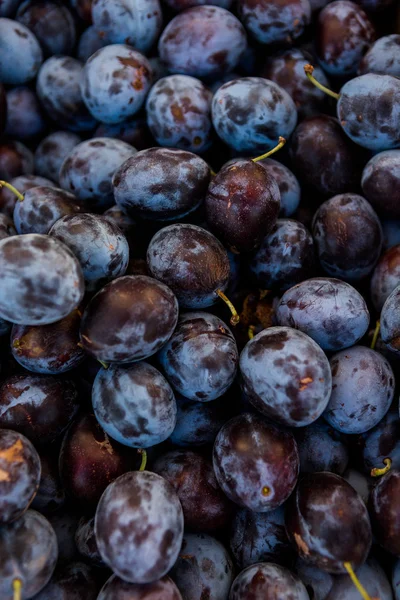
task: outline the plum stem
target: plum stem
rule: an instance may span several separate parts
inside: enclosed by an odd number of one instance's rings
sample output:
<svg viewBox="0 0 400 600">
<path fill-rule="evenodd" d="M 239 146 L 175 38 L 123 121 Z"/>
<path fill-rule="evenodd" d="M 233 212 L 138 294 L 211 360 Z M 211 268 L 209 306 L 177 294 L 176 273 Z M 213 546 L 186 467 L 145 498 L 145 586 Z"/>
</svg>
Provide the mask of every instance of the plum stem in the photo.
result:
<svg viewBox="0 0 400 600">
<path fill-rule="evenodd" d="M 215 171 L 210 168 L 210 172 L 212 177 L 215 177 L 216 175 Z"/>
<path fill-rule="evenodd" d="M 392 460 L 389 458 L 384 458 L 383 463 L 387 466 L 380 468 L 373 468 L 371 471 L 370 475 L 373 477 L 378 477 L 386 474 L 390 469 L 392 464 Z"/>
<path fill-rule="evenodd" d="M 286 141 L 285 137 L 280 136 L 279 139 L 278 143 L 276 146 L 266 153 L 250 160 L 254 161 L 252 162 L 257 162 L 266 158 L 267 158 L 278 151 L 279 150 L 285 145 Z"/>
<path fill-rule="evenodd" d="M 14 194 L 16 195 L 19 201 L 23 201 L 24 200 L 24 196 L 12 185 L 6 182 L 7 181 L 0 180 L 0 190 L 3 186 L 4 187 L 8 189 Z"/>
<path fill-rule="evenodd" d="M 364 600 L 373 600 L 362 585 L 356 575 L 352 567 L 350 562 L 344 562 L 343 565 L 346 570 L 348 573 L 354 585 L 360 594 L 363 599 Z"/>
<path fill-rule="evenodd" d="M 101 365 L 103 368 L 107 370 L 109 367 L 109 365 L 105 362 L 99 359 L 96 360 L 101 364 Z"/>
<path fill-rule="evenodd" d="M 146 467 L 147 461 L 147 453 L 145 449 L 138 449 L 138 453 L 142 455 L 141 464 L 139 470 L 140 471 L 144 471 Z"/>
<path fill-rule="evenodd" d="M 22 596 L 21 597 L 22 584 L 21 580 L 17 578 L 13 580 L 13 600 L 21 600 Z"/>
<path fill-rule="evenodd" d="M 328 95 L 337 100 L 339 100 L 340 96 L 341 95 L 331 90 L 316 80 L 314 76 L 313 75 L 314 68 L 312 65 L 308 64 L 304 66 L 304 70 L 307 77 L 312 84 L 319 89 Z"/>
<path fill-rule="evenodd" d="M 378 338 L 380 330 L 380 320 L 377 320 L 376 325 L 371 343 L 371 349 L 374 349 L 376 345 Z"/>
<path fill-rule="evenodd" d="M 250 325 L 248 328 L 248 336 L 251 341 L 254 337 L 254 333 L 255 327 L 254 325 Z"/>
<path fill-rule="evenodd" d="M 220 299 L 224 301 L 230 310 L 232 314 L 230 321 L 231 325 L 235 326 L 239 323 L 240 319 L 240 318 L 234 306 L 230 300 L 228 298 L 222 291 L 223 290 L 217 289 L 216 293 L 220 298 Z"/>
</svg>

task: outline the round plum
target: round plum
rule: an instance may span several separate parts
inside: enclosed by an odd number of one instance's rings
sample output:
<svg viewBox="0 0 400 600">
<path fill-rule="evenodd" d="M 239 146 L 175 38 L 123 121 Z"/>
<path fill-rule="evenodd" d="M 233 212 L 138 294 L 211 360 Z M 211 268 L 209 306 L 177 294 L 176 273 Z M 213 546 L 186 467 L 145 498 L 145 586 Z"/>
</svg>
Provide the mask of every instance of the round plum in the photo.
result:
<svg viewBox="0 0 400 600">
<path fill-rule="evenodd" d="M 35 167 L 35 171 L 37 174 L 47 178 L 57 183 L 59 182 L 59 172 L 62 164 L 69 153 L 75 146 L 81 142 L 81 138 L 77 134 L 66 131 L 56 131 L 43 138 L 37 147 L 34 155 Z"/>
<path fill-rule="evenodd" d="M 384 217 L 398 219 L 400 216 L 400 208 L 398 200 L 400 192 L 400 150 L 390 150 L 381 152 L 372 157 L 363 170 L 361 182 L 363 192 L 368 200 L 379 214 L 383 215 Z"/>
<path fill-rule="evenodd" d="M 304 585 L 300 579 L 287 569 L 273 563 L 265 563 L 261 562 L 250 566 L 243 570 L 236 578 L 233 583 L 229 596 L 229 600 L 245 600 L 251 598 L 262 598 L 270 600 L 309 600 L 309 596 Z"/>
<path fill-rule="evenodd" d="M 35 78 L 43 60 L 43 54 L 36 36 L 24 25 L 8 18 L 0 18 L 0 79 L 2 83 L 13 85 L 21 85 L 30 81 Z"/>
</svg>

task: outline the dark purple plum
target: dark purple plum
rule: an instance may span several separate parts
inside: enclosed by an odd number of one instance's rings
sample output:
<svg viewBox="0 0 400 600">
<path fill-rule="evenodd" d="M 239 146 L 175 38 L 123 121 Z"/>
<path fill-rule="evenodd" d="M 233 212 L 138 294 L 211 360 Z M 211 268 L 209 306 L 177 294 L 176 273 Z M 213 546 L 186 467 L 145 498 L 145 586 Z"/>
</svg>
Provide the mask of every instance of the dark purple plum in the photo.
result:
<svg viewBox="0 0 400 600">
<path fill-rule="evenodd" d="M 126 582 L 114 575 L 112 575 L 110 579 L 105 583 L 99 594 L 97 600 L 183 600 L 180 592 L 172 580 L 166 576 L 159 580 L 148 584 L 134 584 Z"/>
<path fill-rule="evenodd" d="M 94 133 L 95 137 L 107 137 L 121 140 L 133 146 L 138 150 L 146 149 L 154 146 L 155 143 L 148 127 L 145 114 L 141 111 L 140 115 L 119 123 L 115 124 L 100 123 Z"/>
<path fill-rule="evenodd" d="M 315 115 L 304 119 L 296 128 L 290 142 L 290 153 L 294 168 L 296 173 L 301 180 L 316 191 L 324 195 L 333 195 L 359 189 L 362 170 L 367 160 L 366 152 L 355 145 L 344 133 L 337 119 L 327 115 Z"/>
<path fill-rule="evenodd" d="M 371 597 L 382 600 L 392 600 L 393 598 L 391 586 L 384 570 L 377 560 L 371 558 L 358 569 L 356 573 L 358 580 Z M 343 575 L 335 578 L 332 587 L 325 600 L 360 600 L 360 593 L 356 588 L 348 575 Z"/>
<path fill-rule="evenodd" d="M 129 46 L 124 44 L 112 44 L 99 49 L 89 58 L 84 67 L 80 84 L 83 99 L 88 109 L 96 120 L 106 123 L 119 123 L 136 114 L 140 109 L 151 86 L 152 73 L 150 64 L 146 57 Z"/>
<path fill-rule="evenodd" d="M 205 5 L 203 4 L 219 6 L 226 9 L 230 8 L 233 0 L 164 0 L 164 3 L 168 5 L 171 9 L 177 12 L 196 6 Z"/>
<path fill-rule="evenodd" d="M 10 428 L 23 434 L 35 444 L 44 444 L 52 442 L 63 433 L 77 413 L 79 408 L 77 392 L 75 386 L 71 381 L 58 379 L 51 376 L 38 376 L 27 374 L 29 375 L 14 375 L 5 379 L 0 388 L 0 417 L 2 427 Z"/>
<path fill-rule="evenodd" d="M 391 467 L 395 469 L 400 469 L 400 422 L 398 413 L 388 412 L 384 418 L 364 437 L 362 445 L 362 453 L 363 465 L 366 472 L 370 474 L 372 469 L 377 468 L 379 469 L 384 467 L 384 460 L 389 457 L 391 461 Z"/>
<path fill-rule="evenodd" d="M 1 290 L 0 299 L 0 317 L 15 323 L 30 325 L 40 325 L 53 323 L 63 318 L 79 305 L 84 293 L 84 282 L 81 268 L 77 260 L 68 247 L 55 239 L 45 235 L 33 234 L 29 234 L 22 236 L 13 236 L 0 241 L 0 261 L 2 265 L 2 271 L 0 275 Z"/>
<path fill-rule="evenodd" d="M 368 329 L 370 318 L 367 306 L 364 299 L 358 291 L 348 284 L 338 279 L 318 277 L 303 281 L 285 292 L 281 298 L 276 310 L 276 318 L 279 325 L 299 329 L 316 341 L 323 350 L 332 350 L 337 351 L 353 345 L 363 337 Z"/>
<path fill-rule="evenodd" d="M 281 0 L 239 0 L 238 4 L 239 16 L 253 39 L 262 44 L 294 44 L 296 40 L 304 33 L 306 26 L 310 24 L 311 18 L 311 7 L 308 0 L 292 0 L 284 2 Z"/>
<path fill-rule="evenodd" d="M 16 597 L 13 592 L 14 581 L 18 579 L 21 583 L 23 598 L 31 598 L 45 586 L 51 577 L 56 565 L 58 552 L 56 535 L 48 520 L 36 511 L 28 510 L 22 517 L 13 523 L 0 528 L 0 554 L 2 558 L 0 566 L 0 595 L 3 600 L 12 600 Z"/>
<path fill-rule="evenodd" d="M 61 483 L 61 480 L 59 475 L 58 452 L 46 446 L 39 450 L 39 454 L 41 465 L 41 474 L 39 486 L 36 494 L 31 505 L 32 509 L 36 510 L 45 515 L 54 513 L 63 508 L 65 501 L 65 491 Z"/>
<path fill-rule="evenodd" d="M 370 287 L 371 299 L 375 309 L 379 312 L 381 311 L 385 302 L 389 296 L 398 285 L 400 285 L 400 245 L 396 245 L 387 250 L 380 258 L 372 274 Z"/>
<path fill-rule="evenodd" d="M 84 63 L 98 50 L 108 44 L 100 35 L 93 25 L 92 25 L 85 29 L 82 33 L 79 39 L 76 55 L 79 60 Z"/>
<path fill-rule="evenodd" d="M 209 185 L 205 201 L 206 218 L 210 227 L 223 243 L 237 253 L 255 250 L 261 243 L 263 239 L 272 229 L 276 222 L 280 207 L 280 193 L 278 185 L 274 178 L 260 165 L 248 159 L 238 159 L 233 164 L 223 167 L 211 181 Z"/>
<path fill-rule="evenodd" d="M 13 220 L 5 214 L 1 213 L 0 214 L 0 240 L 10 237 L 14 235 L 17 235 L 17 232 L 14 226 Z"/>
<path fill-rule="evenodd" d="M 35 93 L 28 87 L 23 86 L 19 87 L 15 87 L 7 91 L 7 118 L 5 131 L 5 135 L 12 139 L 28 140 L 35 137 L 43 134 L 46 126 L 38 99 Z"/>
<path fill-rule="evenodd" d="M 400 513 L 398 500 L 400 492 L 400 471 L 393 469 L 379 479 L 378 483 L 371 492 L 369 500 L 369 509 L 373 531 L 377 542 L 388 552 L 398 556 L 400 555 Z"/>
<path fill-rule="evenodd" d="M 14 210 L 13 218 L 16 229 L 19 234 L 35 233 L 42 234 L 47 234 L 54 223 L 66 215 L 72 215 L 82 211 L 81 205 L 73 194 L 62 189 L 53 187 L 43 186 L 37 186 L 28 190 L 23 194 L 24 199 L 16 202 Z"/>
<path fill-rule="evenodd" d="M 176 404 L 173 392 L 168 382 L 156 368 L 145 362 L 122 367 L 114 366 L 104 369 L 100 369 L 93 384 L 92 393 L 93 410 L 98 421 L 108 435 L 120 443 L 133 448 L 147 448 L 160 443 L 167 439 L 174 429 L 176 422 Z"/>
<path fill-rule="evenodd" d="M 92 6 L 93 0 L 70 0 L 70 4 L 75 10 L 80 19 L 82 19 L 86 23 L 92 23 Z"/>
<path fill-rule="evenodd" d="M 338 475 L 326 472 L 305 475 L 300 481 L 295 492 L 288 501 L 285 518 L 287 534 L 301 558 L 310 564 L 330 573 L 337 574 L 346 573 L 345 562 L 350 562 L 354 570 L 364 563 L 368 555 L 372 541 L 371 526 L 367 509 L 363 501 L 351 485 Z"/>
<path fill-rule="evenodd" d="M 94 525 L 95 518 L 92 516 L 85 516 L 80 519 L 75 535 L 75 543 L 78 550 L 82 557 L 85 559 L 91 564 L 98 567 L 105 567 L 104 563 L 99 553 L 95 536 Z"/>
<path fill-rule="evenodd" d="M 380 319 L 380 332 L 382 340 L 386 345 L 389 350 L 397 354 L 400 352 L 400 314 L 399 310 L 400 306 L 400 285 L 398 285 L 391 293 L 386 300 L 382 308 Z"/>
<path fill-rule="evenodd" d="M 38 75 L 36 85 L 36 92 L 48 116 L 53 121 L 60 127 L 73 131 L 91 131 L 97 123 L 84 104 L 80 88 L 80 84 L 83 74 L 83 64 L 76 59 L 68 56 L 52 56 L 43 63 Z"/>
<path fill-rule="evenodd" d="M 66 131 L 56 131 L 43 138 L 37 147 L 34 156 L 35 171 L 37 174 L 50 179 L 57 183 L 59 182 L 59 173 L 62 163 L 73 148 L 81 142 L 81 138 L 77 134 Z"/>
<path fill-rule="evenodd" d="M 12 185 L 22 194 L 33 187 L 42 186 L 50 187 L 54 186 L 53 181 L 37 175 L 27 174 L 29 175 L 20 175 L 11 179 L 6 178 L 8 182 Z M 12 219 L 15 206 L 18 199 L 14 193 L 5 187 L 0 188 L 0 207 L 1 213 L 4 213 Z"/>
<path fill-rule="evenodd" d="M 300 461 L 300 471 L 303 473 L 313 473 L 323 471 L 327 471 L 341 475 L 343 475 L 349 460 L 349 453 L 341 435 L 334 429 L 321 419 L 307 427 L 296 430 L 295 435 L 299 453 Z"/>
<path fill-rule="evenodd" d="M 234 577 L 234 568 L 232 560 L 224 546 L 217 539 L 205 534 L 195 534 L 185 533 L 183 538 L 181 551 L 170 575 L 185 599 L 196 600 L 202 600 L 208 597 L 214 600 L 226 600 Z"/>
<path fill-rule="evenodd" d="M 332 394 L 323 416 L 333 428 L 343 433 L 352 434 L 365 433 L 378 424 L 388 411 L 394 396 L 394 375 L 390 364 L 380 353 L 363 346 L 353 346 L 334 355 L 330 361 L 332 373 Z"/>
<path fill-rule="evenodd" d="M 113 178 L 113 192 L 116 203 L 131 216 L 163 221 L 180 218 L 195 210 L 205 198 L 210 178 L 210 169 L 206 162 L 198 156 L 186 151 L 168 148 L 150 148 L 140 152 L 129 158 L 115 171 Z"/>
<path fill-rule="evenodd" d="M 159 361 L 171 385 L 181 394 L 191 400 L 206 402 L 220 397 L 228 390 L 235 378 L 239 359 L 238 351 L 235 339 L 231 331 L 221 319 L 209 313 L 203 312 L 189 312 L 182 315 L 172 336 L 159 354 Z"/>
<path fill-rule="evenodd" d="M 216 6 L 196 6 L 184 11 L 171 20 L 162 33 L 158 44 L 159 56 L 171 73 L 178 73 L 195 77 L 218 76 L 233 70 L 236 66 L 247 45 L 246 34 L 242 24 L 232 13 L 223 8 Z"/>
<path fill-rule="evenodd" d="M 210 146 L 212 125 L 211 120 L 211 105 L 212 95 L 210 91 L 200 80 L 184 75 L 171 75 L 161 79 L 153 85 L 147 98 L 146 104 L 147 124 L 156 142 L 161 146 L 177 148 L 197 153 L 203 152 Z"/>
<path fill-rule="evenodd" d="M 315 254 L 313 238 L 304 225 L 298 221 L 286 219 L 279 219 L 271 230 L 264 238 L 259 249 L 254 253 L 249 262 L 249 270 L 252 278 L 260 289 L 273 289 L 284 291 L 298 283 L 312 276 L 315 269 Z"/>
<path fill-rule="evenodd" d="M 146 358 L 157 352 L 170 338 L 175 328 L 178 318 L 178 303 L 173 293 L 166 285 L 147 276 L 123 276 L 108 284 L 94 296 L 86 308 L 81 325 L 81 340 L 85 351 L 103 361 L 128 363 Z"/>
<path fill-rule="evenodd" d="M 325 272 L 330 276 L 354 282 L 362 279 L 372 272 L 380 256 L 383 234 L 379 219 L 372 207 L 363 197 L 356 194 L 347 193 L 337 195 L 323 203 L 314 216 L 312 231 L 321 265 Z"/>
<path fill-rule="evenodd" d="M 270 327 L 262 331 L 247 343 L 240 357 L 240 369 L 242 380 L 242 387 L 247 399 L 262 413 L 273 421 L 292 427 L 302 427 L 315 421 L 324 411 L 330 398 L 332 387 L 332 379 L 328 360 L 319 346 L 308 336 L 302 332 L 288 327 Z"/>
<path fill-rule="evenodd" d="M 107 44 L 126 44 L 133 47 L 140 52 L 147 53 L 156 41 L 162 28 L 162 13 L 159 0 L 114 0 L 111 4 L 106 0 L 93 0 L 91 13 L 93 24 L 99 35 Z"/>
<path fill-rule="evenodd" d="M 230 538 L 230 550 L 239 569 L 243 569 L 259 562 L 272 562 L 285 565 L 292 561 L 294 552 L 285 531 L 284 511 L 283 506 L 266 513 L 259 513 L 243 509 L 238 510 L 232 524 Z"/>
<path fill-rule="evenodd" d="M 86 564 L 82 562 L 72 562 L 72 563 L 58 567 L 47 585 L 35 596 L 34 600 L 82 600 L 83 597 L 86 600 L 97 600 L 98 585 L 95 572 Z"/>
<path fill-rule="evenodd" d="M 206 308 L 216 303 L 219 298 L 217 292 L 226 290 L 229 281 L 230 267 L 227 252 L 218 239 L 203 228 L 188 224 L 175 224 L 163 228 L 152 238 L 147 251 L 147 264 L 151 275 L 170 287 L 175 294 L 181 307 L 195 309 Z"/>
<path fill-rule="evenodd" d="M 36 37 L 26 26 L 8 18 L 0 18 L 0 81 L 5 84 L 14 85 L 21 85 L 30 81 L 35 78 L 43 60 L 42 50 Z"/>
<path fill-rule="evenodd" d="M 212 118 L 214 127 L 219 137 L 229 146 L 238 152 L 263 153 L 277 144 L 280 136 L 288 138 L 294 130 L 297 120 L 297 111 L 294 102 L 288 93 L 274 82 L 258 77 L 244 77 L 224 84 L 218 89 L 213 98 L 212 105 Z"/>
<path fill-rule="evenodd" d="M 299 470 L 299 459 L 296 443 L 291 433 L 277 428 L 268 422 L 260 415 L 249 413 L 244 413 L 228 421 L 221 429 L 216 438 L 213 451 L 213 462 L 215 474 L 218 482 L 225 494 L 234 502 L 240 506 L 256 512 L 267 512 L 280 506 L 291 494 L 296 484 Z"/>
<path fill-rule="evenodd" d="M 17 141 L 6 142 L 0 143 L 0 178 L 9 182 L 13 179 L 23 175 L 31 175 L 34 170 L 34 162 L 33 155 L 29 148 L 22 143 Z"/>
<path fill-rule="evenodd" d="M 68 247 L 79 261 L 86 284 L 89 289 L 97 289 L 106 283 L 125 274 L 129 261 L 129 245 L 124 235 L 116 225 L 104 216 L 87 213 L 65 215 L 54 224 L 49 232 L 50 236 L 57 239 Z"/>
<path fill-rule="evenodd" d="M 0 522 L 2 526 L 16 520 L 27 510 L 35 496 L 39 486 L 41 471 L 40 457 L 31 442 L 24 436 L 17 432 L 6 429 L 0 429 Z"/>
<path fill-rule="evenodd" d="M 233 517 L 234 511 L 233 506 L 218 485 L 211 461 L 201 454 L 186 450 L 173 450 L 158 457 L 152 466 L 152 470 L 168 481 L 174 487 L 182 506 L 186 529 L 199 532 L 211 533 L 228 525 Z"/>
<path fill-rule="evenodd" d="M 279 217 L 289 217 L 293 215 L 297 209 L 300 202 L 300 186 L 298 180 L 290 170 L 286 166 L 271 158 L 267 158 L 259 161 L 259 162 L 271 177 L 274 178 L 278 185 L 280 193 L 280 208 Z"/>
<path fill-rule="evenodd" d="M 365 196 L 379 214 L 383 215 L 384 217 L 398 219 L 400 216 L 400 204 L 398 199 L 400 192 L 400 150 L 390 150 L 376 154 L 366 165 L 362 174 L 361 185 Z"/>
<path fill-rule="evenodd" d="M 91 507 L 95 508 L 102 494 L 108 485 L 122 474 L 133 469 L 137 460 L 134 452 L 130 452 L 124 447 L 108 437 L 92 414 L 84 414 L 72 423 L 63 440 L 59 460 L 59 468 L 62 483 L 69 497 L 81 507 Z"/>
<path fill-rule="evenodd" d="M 183 532 L 183 513 L 178 497 L 170 484 L 163 478 L 148 471 L 126 473 L 108 486 L 98 504 L 95 520 L 95 533 L 99 551 L 103 560 L 118 576 L 131 583 L 152 583 L 164 576 L 175 563 L 182 544 Z"/>
<path fill-rule="evenodd" d="M 59 175 L 60 185 L 76 195 L 79 200 L 89 209 L 93 208 L 101 210 L 111 207 L 114 202 L 112 184 L 112 178 L 115 172 L 122 164 L 136 153 L 136 149 L 123 141 L 109 138 L 92 138 L 74 146 L 61 165 Z"/>
<path fill-rule="evenodd" d="M 239 574 L 234 581 L 229 594 L 229 600 L 247 600 L 251 598 L 267 600 L 309 600 L 309 596 L 304 585 L 300 579 L 289 570 L 277 564 L 265 562 L 260 562 L 248 567 Z"/>
<path fill-rule="evenodd" d="M 298 577 L 300 577 L 306 588 L 311 600 L 325 600 L 334 583 L 334 576 L 311 565 L 298 558 L 295 563 L 293 570 Z"/>
<path fill-rule="evenodd" d="M 381 222 L 383 233 L 383 250 L 386 250 L 396 245 L 400 244 L 400 220 L 391 219 L 387 219 L 381 218 Z"/>
<path fill-rule="evenodd" d="M 391 75 L 400 77 L 400 58 L 399 54 L 400 38 L 400 34 L 392 34 L 380 38 L 371 46 L 360 62 L 358 74 L 362 75 L 368 73 L 375 73 L 385 75 Z"/>
</svg>

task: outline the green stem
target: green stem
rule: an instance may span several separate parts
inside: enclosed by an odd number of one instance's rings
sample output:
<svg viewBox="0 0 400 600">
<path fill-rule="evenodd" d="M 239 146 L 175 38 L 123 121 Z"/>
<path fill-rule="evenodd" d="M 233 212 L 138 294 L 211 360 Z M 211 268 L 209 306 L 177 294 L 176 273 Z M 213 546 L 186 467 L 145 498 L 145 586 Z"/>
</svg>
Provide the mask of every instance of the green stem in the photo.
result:
<svg viewBox="0 0 400 600">
<path fill-rule="evenodd" d="M 306 75 L 311 83 L 316 87 L 328 95 L 337 100 L 339 100 L 340 94 L 334 92 L 322 84 L 317 81 L 313 75 L 314 68 L 312 65 L 308 64 L 304 66 L 304 70 Z"/>
<path fill-rule="evenodd" d="M 7 181 L 0 180 L 0 190 L 3 186 L 4 187 L 8 189 L 14 194 L 16 195 L 20 202 L 24 200 L 24 196 L 12 185 L 6 182 Z"/>
<path fill-rule="evenodd" d="M 370 473 L 372 477 L 378 477 L 386 474 L 390 469 L 392 464 L 392 460 L 389 458 L 384 458 L 383 463 L 387 466 L 380 468 L 373 468 Z"/>
<path fill-rule="evenodd" d="M 254 161 L 252 162 L 257 162 L 266 158 L 267 158 L 275 153 L 279 150 L 285 145 L 286 141 L 287 140 L 283 137 L 281 136 L 280 135 L 278 144 L 272 149 L 266 153 L 250 160 Z"/>
<path fill-rule="evenodd" d="M 376 345 L 376 341 L 377 342 L 380 330 L 380 322 L 381 321 L 377 320 L 376 325 L 371 343 L 371 349 L 374 349 Z"/>
<path fill-rule="evenodd" d="M 147 453 L 145 449 L 138 449 L 138 454 L 139 452 L 142 456 L 141 464 L 139 470 L 140 471 L 144 471 L 146 467 L 147 461 Z"/>
<path fill-rule="evenodd" d="M 234 326 L 235 326 L 239 323 L 240 319 L 239 315 L 236 310 L 234 306 L 230 300 L 228 298 L 222 291 L 223 290 L 217 289 L 216 293 L 225 303 L 229 308 L 231 312 L 232 316 L 231 315 L 230 323 Z"/>
</svg>

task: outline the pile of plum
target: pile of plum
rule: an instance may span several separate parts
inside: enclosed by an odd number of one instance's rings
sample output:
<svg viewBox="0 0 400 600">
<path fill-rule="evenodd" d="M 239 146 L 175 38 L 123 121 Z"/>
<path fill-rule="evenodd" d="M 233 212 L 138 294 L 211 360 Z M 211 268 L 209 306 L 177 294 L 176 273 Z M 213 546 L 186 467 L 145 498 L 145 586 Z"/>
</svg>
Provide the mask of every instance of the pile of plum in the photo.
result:
<svg viewBox="0 0 400 600">
<path fill-rule="evenodd" d="M 0 0 L 0 600 L 400 600 L 400 4 L 395 0 Z"/>
</svg>

